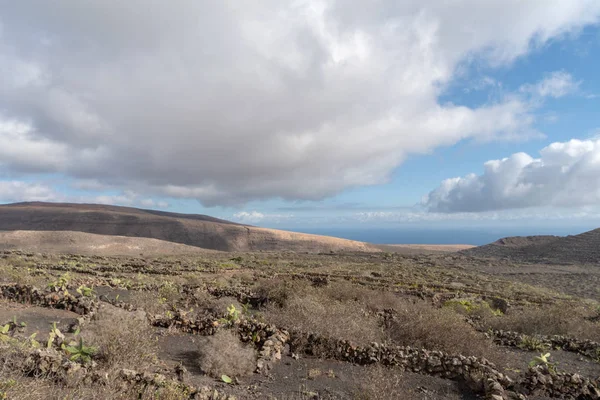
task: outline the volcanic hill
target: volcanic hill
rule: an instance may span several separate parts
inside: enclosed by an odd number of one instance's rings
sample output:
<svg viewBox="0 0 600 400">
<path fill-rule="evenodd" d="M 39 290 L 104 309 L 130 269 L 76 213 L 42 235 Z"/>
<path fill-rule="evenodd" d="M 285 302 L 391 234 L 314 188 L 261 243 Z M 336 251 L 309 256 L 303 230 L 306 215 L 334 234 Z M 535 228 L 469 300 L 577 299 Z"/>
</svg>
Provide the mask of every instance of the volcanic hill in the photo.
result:
<svg viewBox="0 0 600 400">
<path fill-rule="evenodd" d="M 154 239 L 207 249 L 225 251 L 285 251 L 308 252 L 349 251 L 380 251 L 368 244 L 361 242 L 324 236 L 314 235 L 262 228 L 240 224 L 203 215 L 174 213 L 125 207 L 91 204 L 27 202 L 4 205 L 0 205 L 0 231 L 14 232 L 10 235 L 4 232 L 3 240 L 18 240 L 15 246 L 27 248 L 24 238 L 30 237 L 32 241 L 48 241 L 51 236 L 22 233 L 16 236 L 15 231 L 60 232 L 81 232 L 99 235 Z M 34 243 L 38 246 L 47 247 L 42 243 Z"/>
<path fill-rule="evenodd" d="M 591 264 L 600 263 L 600 228 L 576 235 L 562 236 L 540 236 L 512 237 L 504 238 L 487 245 L 461 251 L 462 254 L 479 257 L 489 257 L 510 259 L 516 261 L 550 263 L 578 263 Z"/>
</svg>

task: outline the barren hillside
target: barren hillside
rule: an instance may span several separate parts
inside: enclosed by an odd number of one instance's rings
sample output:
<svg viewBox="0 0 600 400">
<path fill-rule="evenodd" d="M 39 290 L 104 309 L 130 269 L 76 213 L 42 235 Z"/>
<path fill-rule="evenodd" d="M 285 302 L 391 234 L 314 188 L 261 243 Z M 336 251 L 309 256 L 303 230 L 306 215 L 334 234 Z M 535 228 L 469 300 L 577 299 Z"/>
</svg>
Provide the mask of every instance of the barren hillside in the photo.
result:
<svg viewBox="0 0 600 400">
<path fill-rule="evenodd" d="M 289 250 L 303 252 L 344 251 L 378 251 L 365 243 L 337 238 L 267 229 L 238 224 L 203 215 L 180 214 L 123 207 L 88 204 L 71 204 L 39 203 L 20 203 L 0 206 L 0 231 L 71 231 L 107 235 L 156 239 L 214 250 L 231 251 Z"/>
<path fill-rule="evenodd" d="M 462 254 L 481 257 L 493 257 L 508 258 L 516 261 L 562 263 L 600 263 L 600 228 L 580 234 L 563 237 L 555 236 L 537 236 L 504 238 L 487 245 L 461 251 Z"/>
<path fill-rule="evenodd" d="M 0 250 L 7 250 L 16 249 L 38 253 L 52 253 L 98 255 L 104 256 L 111 255 L 136 256 L 141 255 L 169 255 L 194 254 L 215 252 L 212 250 L 155 239 L 93 234 L 89 233 L 69 231 L 0 231 Z"/>
</svg>

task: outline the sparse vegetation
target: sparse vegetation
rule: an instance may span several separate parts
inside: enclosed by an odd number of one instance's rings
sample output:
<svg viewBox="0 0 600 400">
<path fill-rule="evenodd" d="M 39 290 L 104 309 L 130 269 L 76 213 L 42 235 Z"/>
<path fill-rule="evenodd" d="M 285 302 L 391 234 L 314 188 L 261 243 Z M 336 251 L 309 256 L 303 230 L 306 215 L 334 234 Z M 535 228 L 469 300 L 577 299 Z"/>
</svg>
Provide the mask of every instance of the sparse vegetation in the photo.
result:
<svg viewBox="0 0 600 400">
<path fill-rule="evenodd" d="M 467 264 L 474 261 L 456 255 L 338 254 L 247 253 L 242 256 L 227 254 L 152 258 L 58 255 L 31 256 L 19 255 L 26 263 L 17 280 L 3 275 L 0 279 L 9 286 L 34 281 L 45 297 L 34 305 L 31 292 L 17 299 L 10 288 L 0 298 L 0 313 L 17 305 L 32 303 L 18 312 L 7 311 L 0 327 L 0 394 L 10 398 L 42 399 L 41 388 L 52 398 L 187 399 L 190 392 L 183 383 L 192 375 L 194 381 L 234 393 L 240 398 L 262 398 L 264 394 L 248 389 L 253 380 L 279 379 L 283 368 L 300 399 L 325 395 L 317 388 L 328 381 L 348 399 L 409 399 L 422 394 L 412 380 L 373 356 L 373 360 L 356 362 L 362 373 L 348 381 L 347 364 L 354 361 L 351 356 L 338 356 L 330 346 L 348 346 L 349 353 L 357 349 L 392 348 L 397 345 L 470 357 L 491 360 L 501 372 L 518 381 L 532 356 L 524 351 L 539 353 L 537 364 L 557 374 L 555 364 L 560 363 L 562 369 L 579 368 L 583 377 L 597 373 L 600 357 L 592 349 L 562 363 L 566 349 L 551 348 L 539 335 L 565 335 L 573 338 L 598 340 L 599 325 L 597 302 L 501 278 Z M 23 363 L 34 350 L 62 357 L 60 365 L 80 363 L 80 368 L 108 378 L 108 384 L 84 383 L 59 372 L 51 374 L 23 373 Z M 137 371 L 149 380 L 157 372 L 168 377 L 161 385 L 122 383 L 121 371 Z M 487 329 L 519 332 L 510 348 L 494 344 L 493 332 Z M 288 329 L 290 338 L 286 345 L 275 348 L 274 330 Z M 30 316 L 30 310 L 42 315 L 46 310 L 51 314 L 43 324 Z M 335 359 L 337 364 L 321 365 L 313 356 Z M 248 378 L 261 365 L 268 375 Z M 461 398 L 444 387 L 438 394 L 452 398 Z M 29 385 L 37 387 L 29 397 L 20 396 Z M 13 270 L 13 265 L 0 265 L 0 272 Z M 217 268 L 226 263 L 237 264 L 235 268 Z M 423 369 L 420 373 L 427 380 L 431 372 Z M 543 359 L 549 350 L 553 357 Z M 89 306 L 95 311 L 86 316 Z"/>
<path fill-rule="evenodd" d="M 198 346 L 198 365 L 203 372 L 217 379 L 221 379 L 223 375 L 233 378 L 245 376 L 252 373 L 256 368 L 256 351 L 249 345 L 243 344 L 240 340 L 238 336 L 229 330 L 222 330 L 211 336 L 202 338 Z"/>
<path fill-rule="evenodd" d="M 541 351 L 548 350 L 549 346 L 541 340 L 534 336 L 524 335 L 519 344 L 518 343 L 519 348 L 529 351 Z"/>
<path fill-rule="evenodd" d="M 69 357 L 70 361 L 79 361 L 83 363 L 88 363 L 92 360 L 92 356 L 97 353 L 97 349 L 94 347 L 85 345 L 82 338 L 80 337 L 78 342 L 63 346 L 63 348 Z"/>
<path fill-rule="evenodd" d="M 285 301 L 279 300 L 285 304 L 284 306 L 270 305 L 266 308 L 263 314 L 266 321 L 293 330 L 308 332 L 318 332 L 326 337 L 346 339 L 358 344 L 364 345 L 374 342 L 380 342 L 384 340 L 383 330 L 376 316 L 367 313 L 364 304 L 356 301 L 346 302 L 337 301 L 315 288 L 305 287 L 303 292 L 285 293 Z"/>
<path fill-rule="evenodd" d="M 536 306 L 512 310 L 501 318 L 492 319 L 488 319 L 487 323 L 495 329 L 509 330 L 519 332 L 533 336 L 537 334 L 546 335 L 565 335 L 597 341 L 600 341 L 600 325 L 596 322 L 589 321 L 590 312 L 585 309 L 582 305 L 576 305 L 565 302 L 558 304 L 540 307 Z"/>
<path fill-rule="evenodd" d="M 118 309 L 107 308 L 99 313 L 96 319 L 86 325 L 80 334 L 83 339 L 97 349 L 96 359 L 111 369 L 126 368 L 138 369 L 148 366 L 156 361 L 158 348 L 155 334 L 142 315 L 132 316 L 125 312 Z"/>
<path fill-rule="evenodd" d="M 391 371 L 380 366 L 367 367 L 363 377 L 358 383 L 352 394 L 354 400 L 400 400 L 412 398 L 408 388 L 403 385 L 401 371 Z"/>
<path fill-rule="evenodd" d="M 474 330 L 460 315 L 447 308 L 436 309 L 421 301 L 413 302 L 406 301 L 403 306 L 396 309 L 397 317 L 389 322 L 386 331 L 392 341 L 400 345 L 421 347 L 448 352 L 454 354 L 461 354 L 487 358 L 500 365 L 506 364 L 505 359 L 500 351 L 486 338 L 480 333 Z"/>
<path fill-rule="evenodd" d="M 556 372 L 556 364 L 551 362 L 550 361 L 551 354 L 549 353 L 543 353 L 538 356 L 534 357 L 532 361 L 530 361 L 529 366 L 530 367 L 534 367 L 540 365 L 541 365 L 548 369 L 551 373 L 555 374 Z"/>
</svg>

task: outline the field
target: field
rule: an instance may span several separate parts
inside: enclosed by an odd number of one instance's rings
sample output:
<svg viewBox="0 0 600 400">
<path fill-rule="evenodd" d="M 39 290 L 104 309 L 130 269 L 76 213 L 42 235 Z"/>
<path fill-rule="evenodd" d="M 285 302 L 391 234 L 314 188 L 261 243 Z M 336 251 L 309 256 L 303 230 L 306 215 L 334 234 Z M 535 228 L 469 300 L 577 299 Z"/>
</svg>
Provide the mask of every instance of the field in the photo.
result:
<svg viewBox="0 0 600 400">
<path fill-rule="evenodd" d="M 479 399 L 545 399 L 551 398 L 600 399 L 600 268 L 596 265 L 556 265 L 512 262 L 506 259 L 478 258 L 459 253 L 440 251 L 401 251 L 397 252 L 301 254 L 290 252 L 227 253 L 214 251 L 206 254 L 123 257 L 27 253 L 15 250 L 0 251 L 0 399 Z"/>
</svg>

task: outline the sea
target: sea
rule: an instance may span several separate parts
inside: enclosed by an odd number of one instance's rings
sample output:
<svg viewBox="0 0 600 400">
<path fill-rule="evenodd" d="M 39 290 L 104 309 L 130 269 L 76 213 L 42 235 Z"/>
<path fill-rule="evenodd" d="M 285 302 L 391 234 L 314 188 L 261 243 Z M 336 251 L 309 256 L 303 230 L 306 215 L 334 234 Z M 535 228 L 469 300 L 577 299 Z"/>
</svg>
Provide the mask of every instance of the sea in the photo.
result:
<svg viewBox="0 0 600 400">
<path fill-rule="evenodd" d="M 392 228 L 379 229 L 375 228 L 362 229 L 356 228 L 351 229 L 335 227 L 330 228 L 324 227 L 317 227 L 301 228 L 295 227 L 287 229 L 298 232 L 330 236 L 378 244 L 462 244 L 481 245 L 493 242 L 501 238 L 512 236 L 551 235 L 563 236 L 581 233 L 592 228 L 575 227 L 567 228 L 562 227 L 554 228 L 517 227 L 513 228 L 447 229 Z"/>
</svg>

